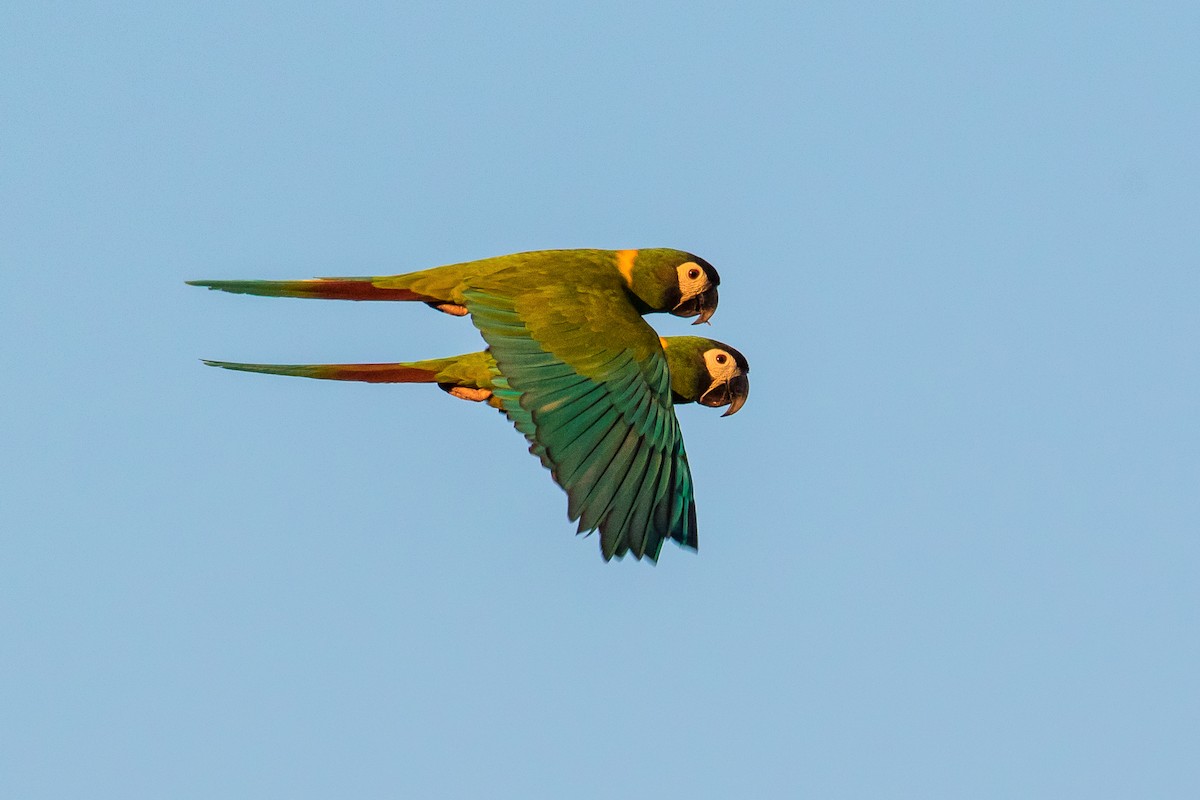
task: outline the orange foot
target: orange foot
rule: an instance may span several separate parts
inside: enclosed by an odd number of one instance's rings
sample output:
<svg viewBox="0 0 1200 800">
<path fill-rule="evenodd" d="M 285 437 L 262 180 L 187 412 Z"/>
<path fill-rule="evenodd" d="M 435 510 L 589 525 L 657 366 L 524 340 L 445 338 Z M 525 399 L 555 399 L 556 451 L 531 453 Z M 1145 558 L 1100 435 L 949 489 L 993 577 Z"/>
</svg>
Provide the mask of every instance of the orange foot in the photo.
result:
<svg viewBox="0 0 1200 800">
<path fill-rule="evenodd" d="M 489 400 L 492 396 L 492 391 L 487 389 L 482 389 L 456 386 L 449 389 L 448 392 L 453 396 L 462 399 L 475 402 L 481 402 Z"/>
<path fill-rule="evenodd" d="M 459 317 L 467 315 L 468 311 L 466 307 L 458 304 L 447 302 L 441 302 L 437 303 L 428 303 L 434 308 L 448 314 Z"/>
</svg>

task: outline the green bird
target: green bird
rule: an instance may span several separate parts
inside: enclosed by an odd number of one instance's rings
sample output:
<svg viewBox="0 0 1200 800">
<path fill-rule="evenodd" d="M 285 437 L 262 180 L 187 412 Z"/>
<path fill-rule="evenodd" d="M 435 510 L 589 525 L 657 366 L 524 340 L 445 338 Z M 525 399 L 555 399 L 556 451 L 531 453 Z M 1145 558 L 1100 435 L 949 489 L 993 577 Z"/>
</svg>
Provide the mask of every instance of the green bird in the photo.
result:
<svg viewBox="0 0 1200 800">
<path fill-rule="evenodd" d="M 680 431 L 672 406 L 672 379 L 658 334 L 641 317 L 659 311 L 707 322 L 717 307 L 719 277 L 712 265 L 697 256 L 671 248 L 637 250 L 556 250 L 514 254 L 394 276 L 283 281 L 193 281 L 194 285 L 243 294 L 339 299 L 420 301 L 451 315 L 469 315 L 487 343 L 497 371 L 490 390 L 497 404 L 531 440 L 533 449 L 568 494 L 568 513 L 581 532 L 599 529 L 606 559 L 621 551 L 655 555 L 666 537 L 695 548 L 696 524 L 692 481 Z"/>
<path fill-rule="evenodd" d="M 195 280 L 188 284 L 226 292 L 264 296 L 368 301 L 418 301 L 456 317 L 471 313 L 466 293 L 496 277 L 508 290 L 523 293 L 554 286 L 577 293 L 571 305 L 608 315 L 621 306 L 631 306 L 639 315 L 665 311 L 681 317 L 698 316 L 697 323 L 708 321 L 717 308 L 720 277 L 713 266 L 698 256 L 672 248 L 615 251 L 587 249 L 532 251 L 442 266 L 416 272 L 392 276 L 315 278 L 298 280 Z"/>
<path fill-rule="evenodd" d="M 283 365 L 227 362 L 206 360 L 206 365 L 233 370 L 322 379 L 379 383 L 432 383 L 453 396 L 466 400 L 487 403 L 504 411 L 530 442 L 530 449 L 552 472 L 555 468 L 537 437 L 537 429 L 530 414 L 510 414 L 501 396 L 509 388 L 490 352 L 484 351 L 450 357 L 411 362 L 359 364 Z M 679 336 L 660 339 L 669 370 L 671 402 L 675 404 L 697 403 L 716 408 L 728 406 L 724 416 L 735 414 L 745 403 L 749 392 L 748 363 L 743 355 L 733 347 L 711 339 L 692 336 Z M 601 551 L 606 560 L 632 552 L 636 558 L 657 559 L 664 539 L 643 529 L 640 536 L 621 538 L 610 529 L 601 532 Z M 682 545 L 695 549 L 697 545 L 693 508 L 688 508 L 692 518 L 691 537 L 680 541 Z"/>
</svg>

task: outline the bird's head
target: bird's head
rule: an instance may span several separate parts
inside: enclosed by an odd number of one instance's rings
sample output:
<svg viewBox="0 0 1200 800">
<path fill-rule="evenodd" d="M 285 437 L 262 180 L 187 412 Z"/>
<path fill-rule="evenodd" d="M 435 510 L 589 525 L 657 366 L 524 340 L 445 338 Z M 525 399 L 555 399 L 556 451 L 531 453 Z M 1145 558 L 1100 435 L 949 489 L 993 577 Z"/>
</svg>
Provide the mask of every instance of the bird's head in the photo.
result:
<svg viewBox="0 0 1200 800">
<path fill-rule="evenodd" d="M 663 337 L 662 342 L 671 375 L 672 392 L 677 403 L 697 402 L 708 407 L 730 407 L 722 416 L 734 415 L 745 403 L 749 392 L 749 367 L 746 358 L 736 349 L 718 341 L 702 337 Z"/>
<path fill-rule="evenodd" d="M 715 268 L 702 258 L 683 251 L 668 249 L 645 249 L 637 251 L 619 251 L 618 264 L 626 275 L 632 291 L 652 311 L 666 311 L 679 317 L 697 317 L 695 324 L 708 321 L 717 309 L 720 278 Z"/>
</svg>

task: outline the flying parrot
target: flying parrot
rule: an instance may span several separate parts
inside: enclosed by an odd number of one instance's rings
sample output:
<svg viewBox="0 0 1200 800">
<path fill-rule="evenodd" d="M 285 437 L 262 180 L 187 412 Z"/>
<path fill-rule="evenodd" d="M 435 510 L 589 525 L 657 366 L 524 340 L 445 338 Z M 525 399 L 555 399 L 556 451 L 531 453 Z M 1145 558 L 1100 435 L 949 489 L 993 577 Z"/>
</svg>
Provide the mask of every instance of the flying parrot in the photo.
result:
<svg viewBox="0 0 1200 800">
<path fill-rule="evenodd" d="M 243 294 L 338 299 L 419 301 L 455 316 L 469 315 L 489 346 L 490 397 L 531 441 L 531 447 L 569 495 L 568 513 L 581 532 L 599 529 L 604 559 L 628 552 L 655 559 L 666 537 L 695 549 L 697 540 L 694 498 L 689 466 L 672 404 L 674 383 L 662 341 L 641 315 L 661 311 L 706 322 L 716 309 L 719 277 L 708 261 L 677 249 L 557 250 L 514 254 L 394 276 L 283 281 L 192 281 L 193 285 Z M 455 389 L 483 389 L 450 382 Z M 727 392 L 735 393 L 731 376 Z"/>
<path fill-rule="evenodd" d="M 503 288 L 511 299 L 553 296 L 565 309 L 610 315 L 629 308 L 638 314 L 668 312 L 681 317 L 698 316 L 697 323 L 708 321 L 717 308 L 719 275 L 708 261 L 683 251 L 665 248 L 617 251 L 586 249 L 532 251 L 437 267 L 426 270 L 393 276 L 320 278 L 278 281 L 250 280 L 195 280 L 188 284 L 226 292 L 263 296 L 345 300 L 418 301 L 456 317 L 473 313 L 467 294 L 490 284 Z"/>
<path fill-rule="evenodd" d="M 484 351 L 450 357 L 411 362 L 364 364 L 283 365 L 242 363 L 204 360 L 207 365 L 231 370 L 322 379 L 379 383 L 434 383 L 451 395 L 469 401 L 486 402 L 506 412 L 515 425 L 530 440 L 532 452 L 539 456 L 548 468 L 555 469 L 536 437 L 536 428 L 529 414 L 509 414 L 498 393 L 505 392 L 506 383 L 489 351 Z M 711 339 L 691 335 L 661 338 L 670 374 L 671 399 L 674 404 L 698 403 L 715 408 L 729 406 L 724 416 L 735 414 L 745 403 L 749 393 L 748 363 L 743 355 L 733 347 Z M 657 559 L 663 539 L 646 537 L 643 530 L 641 539 L 621 540 L 602 532 L 601 549 L 606 559 L 631 552 L 638 558 Z M 695 549 L 696 543 L 694 525 L 691 539 L 680 543 Z"/>
<path fill-rule="evenodd" d="M 503 407 L 494 394 L 500 374 L 490 352 L 483 351 L 449 357 L 410 362 L 382 363 L 297 365 L 261 364 L 204 360 L 205 365 L 238 371 L 331 380 L 377 383 L 433 383 L 452 396 L 469 401 L 487 402 L 503 411 Z M 675 336 L 660 338 L 670 372 L 672 401 L 676 405 L 695 402 L 714 408 L 730 406 L 722 416 L 731 416 L 745 404 L 749 392 L 748 363 L 743 355 L 733 347 L 709 338 L 693 336 Z"/>
</svg>

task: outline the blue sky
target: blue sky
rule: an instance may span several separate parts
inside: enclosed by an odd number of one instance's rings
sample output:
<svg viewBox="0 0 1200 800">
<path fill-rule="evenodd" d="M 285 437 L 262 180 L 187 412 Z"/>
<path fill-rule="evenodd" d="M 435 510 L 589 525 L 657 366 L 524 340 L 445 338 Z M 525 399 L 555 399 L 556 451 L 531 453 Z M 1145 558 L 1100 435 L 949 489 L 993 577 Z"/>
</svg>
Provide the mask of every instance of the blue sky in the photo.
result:
<svg viewBox="0 0 1200 800">
<path fill-rule="evenodd" d="M 0 13 L 0 265 L 0 387 L 8 417 L 0 428 L 0 795 L 40 797 L 1195 797 L 1200 791 L 1200 666 L 1199 240 L 1200 12 L 1194 4 L 683 4 L 8 3 Z M 198 358 L 278 362 L 383 361 L 449 355 L 481 346 L 472 325 L 416 306 L 238 298 L 185 287 L 188 278 L 386 274 L 527 249 L 577 247 L 685 247 L 722 272 L 721 306 L 708 333 L 741 349 L 753 365 L 750 403 L 730 420 L 694 406 L 679 410 L 698 492 L 700 553 L 666 547 L 659 565 L 602 562 L 595 541 L 574 538 L 561 492 L 497 413 L 423 387 L 341 384 L 211 371 Z M 681 319 L 653 318 L 663 334 L 692 332 Z"/>
</svg>

